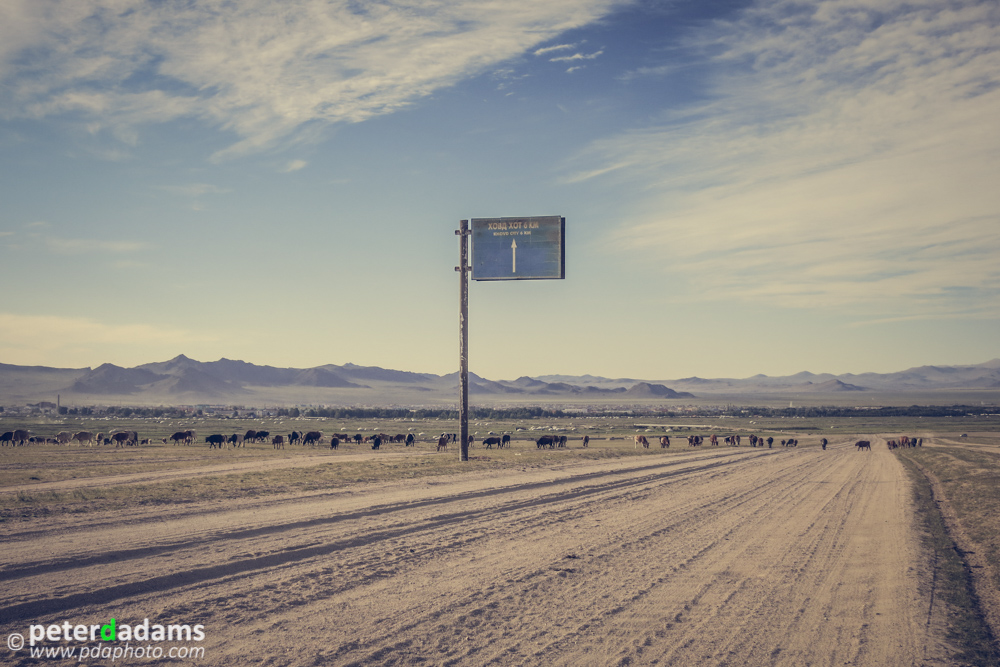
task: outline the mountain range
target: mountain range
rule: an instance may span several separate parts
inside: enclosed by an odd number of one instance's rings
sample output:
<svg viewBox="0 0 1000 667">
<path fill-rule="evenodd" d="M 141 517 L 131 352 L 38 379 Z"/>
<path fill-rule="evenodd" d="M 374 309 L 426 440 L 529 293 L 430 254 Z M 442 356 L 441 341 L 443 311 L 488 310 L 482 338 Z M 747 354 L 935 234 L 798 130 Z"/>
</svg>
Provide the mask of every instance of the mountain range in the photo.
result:
<svg viewBox="0 0 1000 667">
<path fill-rule="evenodd" d="M 107 363 L 96 368 L 68 369 L 0 364 L 0 399 L 7 404 L 51 399 L 57 394 L 76 404 L 127 403 L 189 404 L 193 403 L 415 405 L 454 402 L 458 391 L 458 372 L 442 376 L 351 364 L 319 366 L 305 369 L 264 366 L 226 358 L 211 362 L 202 362 L 180 355 L 170 360 L 126 368 Z M 563 400 L 628 403 L 741 395 L 772 396 L 820 396 L 896 392 L 1000 389 L 1000 358 L 982 364 L 963 366 L 922 366 L 898 372 L 831 375 L 805 372 L 779 377 L 760 375 L 742 379 L 709 379 L 692 377 L 670 380 L 554 375 L 491 381 L 470 372 L 470 394 L 482 401 L 548 402 Z"/>
</svg>

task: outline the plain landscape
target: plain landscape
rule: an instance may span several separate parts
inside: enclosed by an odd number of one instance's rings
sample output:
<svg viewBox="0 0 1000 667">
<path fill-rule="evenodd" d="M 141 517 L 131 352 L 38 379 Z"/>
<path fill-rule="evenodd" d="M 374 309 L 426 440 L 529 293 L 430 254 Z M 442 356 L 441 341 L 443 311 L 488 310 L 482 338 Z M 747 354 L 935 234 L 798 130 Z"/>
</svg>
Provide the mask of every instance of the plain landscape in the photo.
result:
<svg viewBox="0 0 1000 667">
<path fill-rule="evenodd" d="M 182 665 L 293 667 L 1000 667 L 1000 168 L 1000 1 L 528 0 L 186 0 L 0 0 L 0 267 L 0 532 L 0 665 Z"/>
<path fill-rule="evenodd" d="M 2 431 L 27 430 L 28 444 L 0 447 L 0 532 L 4 540 L 2 630 L 30 644 L 11 653 L 12 664 L 27 665 L 48 659 L 272 665 L 580 665 L 994 665 L 1000 658 L 1000 485 L 1000 360 L 969 366 L 929 366 L 882 374 L 659 380 L 568 375 L 493 381 L 473 375 L 470 460 L 461 462 L 455 441 L 441 451 L 440 435 L 456 432 L 457 377 L 348 365 L 286 370 L 226 359 L 204 363 L 183 357 L 128 369 L 106 364 L 90 370 L 1 365 Z M 198 632 L 154 641 L 56 636 L 62 623 L 103 627 L 112 617 L 120 627 L 156 625 Z M 289 445 L 292 433 L 318 432 L 319 442 Z M 114 432 L 135 434 L 125 447 L 111 444 Z M 508 448 L 486 443 L 504 434 L 512 439 Z M 239 445 L 209 446 L 223 436 Z M 538 446 L 554 435 L 564 446 Z M 68 443 L 76 432 L 95 436 Z M 251 431 L 268 435 L 238 442 Z"/>
<path fill-rule="evenodd" d="M 5 546 L 1 628 L 7 637 L 66 622 L 201 626 L 202 640 L 147 642 L 38 641 L 37 648 L 96 650 L 127 645 L 179 650 L 199 664 L 470 665 L 694 665 L 993 665 L 1000 657 L 996 641 L 1000 560 L 1000 436 L 995 409 L 933 417 L 802 417 L 694 415 L 661 419 L 655 414 L 490 420 L 470 423 L 476 439 L 467 462 L 459 462 L 455 446 L 438 452 L 438 434 L 455 430 L 455 420 L 410 418 L 198 417 L 147 419 L 61 415 L 3 419 L 3 430 L 26 426 L 43 438 L 66 430 L 133 430 L 149 444 L 132 447 L 42 444 L 0 448 L 0 528 Z M 275 448 L 269 441 L 209 450 L 205 436 L 250 429 L 281 433 L 316 429 L 325 435 L 318 445 Z M 378 434 L 415 434 L 415 446 L 393 443 L 374 450 L 363 440 Z M 180 428 L 197 431 L 191 445 L 161 442 Z M 567 436 L 566 447 L 538 448 L 536 440 L 549 433 Z M 29 647 L 10 653 L 12 665 L 38 664 Z M 484 447 L 486 436 L 510 433 L 510 448 Z M 334 432 L 363 436 L 330 449 Z M 772 446 L 749 447 L 750 434 L 772 439 Z M 920 447 L 888 448 L 906 434 Z M 872 442 L 870 453 L 854 446 L 860 438 Z"/>
</svg>

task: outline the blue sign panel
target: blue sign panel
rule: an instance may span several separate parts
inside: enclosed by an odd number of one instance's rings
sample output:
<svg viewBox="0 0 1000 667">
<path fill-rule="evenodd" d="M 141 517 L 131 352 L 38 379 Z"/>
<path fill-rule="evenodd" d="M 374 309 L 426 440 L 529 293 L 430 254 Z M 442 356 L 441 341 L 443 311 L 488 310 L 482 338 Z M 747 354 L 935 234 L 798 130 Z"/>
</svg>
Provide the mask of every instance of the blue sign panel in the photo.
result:
<svg viewBox="0 0 1000 667">
<path fill-rule="evenodd" d="M 565 275 L 565 219 L 559 216 L 544 216 L 542 217 L 471 219 L 472 243 L 472 279 L 479 280 L 563 279 Z"/>
</svg>

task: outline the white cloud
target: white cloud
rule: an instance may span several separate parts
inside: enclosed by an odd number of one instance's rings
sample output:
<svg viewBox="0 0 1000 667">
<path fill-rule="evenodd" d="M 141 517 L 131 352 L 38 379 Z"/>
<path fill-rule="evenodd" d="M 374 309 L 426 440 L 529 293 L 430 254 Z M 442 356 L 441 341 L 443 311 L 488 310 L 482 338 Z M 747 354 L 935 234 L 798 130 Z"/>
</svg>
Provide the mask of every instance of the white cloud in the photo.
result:
<svg viewBox="0 0 1000 667">
<path fill-rule="evenodd" d="M 597 58 L 604 53 L 602 49 L 593 53 L 588 54 L 576 53 L 570 56 L 562 56 L 550 58 L 550 62 L 570 62 L 584 60 L 592 60 Z"/>
<path fill-rule="evenodd" d="M 546 55 L 546 54 L 557 51 L 568 50 L 575 48 L 575 45 L 571 44 L 561 44 L 548 47 L 545 47 L 535 50 L 532 55 L 539 56 Z"/>
<path fill-rule="evenodd" d="M 308 165 L 307 161 L 299 159 L 295 159 L 288 162 L 281 170 L 284 173 L 289 173 L 300 170 L 304 168 Z"/>
<path fill-rule="evenodd" d="M 133 126 L 195 116 L 235 134 L 239 140 L 219 157 L 263 149 L 300 134 L 313 121 L 322 123 L 357 122 L 404 107 L 418 99 L 525 52 L 563 32 L 593 22 L 624 0 L 552 0 L 541 4 L 532 0 L 396 0 L 384 3 L 349 0 L 243 0 L 238 3 L 208 0 L 196 3 L 151 3 L 138 0 L 7 0 L 0 9 L 0 81 L 5 91 L 0 116 L 17 117 L 69 116 L 90 125 L 92 131 L 106 126 L 129 143 L 135 140 Z"/>
<path fill-rule="evenodd" d="M 738 299 L 787 307 L 849 309 L 861 316 L 924 317 L 1000 315 L 1000 189 L 994 184 L 1000 169 L 1000 43 L 996 40 L 1000 11 L 996 3 L 916 3 L 833 0 L 806 5 L 790 2 L 763 2 L 717 30 L 698 47 L 721 47 L 710 103 L 664 119 L 660 125 L 622 134 L 595 144 L 568 180 L 608 179 L 642 185 L 641 202 L 627 226 L 618 229 L 618 249 L 654 260 L 693 287 L 692 299 Z"/>
</svg>

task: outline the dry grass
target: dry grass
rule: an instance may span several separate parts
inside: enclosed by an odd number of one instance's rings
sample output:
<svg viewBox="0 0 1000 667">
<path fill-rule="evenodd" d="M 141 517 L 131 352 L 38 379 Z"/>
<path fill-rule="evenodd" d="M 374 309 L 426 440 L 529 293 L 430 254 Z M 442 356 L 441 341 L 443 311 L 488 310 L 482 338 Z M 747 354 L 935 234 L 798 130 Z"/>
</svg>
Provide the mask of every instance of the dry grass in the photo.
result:
<svg viewBox="0 0 1000 667">
<path fill-rule="evenodd" d="M 243 449 L 215 450 L 158 445 L 116 450 L 112 448 L 73 448 L 45 445 L 0 450 L 0 486 L 27 486 L 14 493 L 0 493 L 0 521 L 15 519 L 25 520 L 55 512 L 89 512 L 125 509 L 138 506 L 194 503 L 222 499 L 234 499 L 342 488 L 353 485 L 490 470 L 543 468 L 571 459 L 594 459 L 611 457 L 676 455 L 688 448 L 636 450 L 631 442 L 616 439 L 584 450 L 578 443 L 570 449 L 538 450 L 531 441 L 515 441 L 513 448 L 500 450 L 475 447 L 470 452 L 470 461 L 460 462 L 455 444 L 440 454 L 431 443 L 421 443 L 411 449 L 396 445 L 374 453 L 366 444 L 343 446 L 336 452 L 322 448 L 293 447 L 276 451 L 266 445 L 251 445 Z M 326 460 L 312 465 L 253 470 L 214 475 L 198 475 L 166 481 L 57 490 L 32 489 L 33 484 L 101 476 L 182 468 L 193 471 L 224 461 L 266 461 L 322 455 Z M 344 459 L 344 454 L 371 454 L 367 460 Z M 383 456 L 386 449 L 406 456 Z"/>
<path fill-rule="evenodd" d="M 961 649 L 961 665 L 1000 665 L 1000 645 L 997 641 L 997 591 L 1000 587 L 1000 439 L 991 434 L 982 434 L 974 438 L 948 439 L 921 448 L 897 450 L 914 478 L 916 508 L 926 531 L 926 544 L 934 555 L 940 595 L 954 610 L 951 616 L 951 637 Z M 953 518 L 950 525 L 942 514 L 941 502 L 947 502 L 943 511 Z M 940 485 L 937 495 L 932 489 L 931 478 Z"/>
<path fill-rule="evenodd" d="M 989 564 L 993 575 L 992 584 L 995 590 L 1000 590 L 1000 443 L 997 438 L 980 436 L 959 444 L 900 450 L 902 454 L 930 470 L 943 487 L 949 504 L 954 511 L 966 535 L 976 546 L 976 552 Z"/>
</svg>

